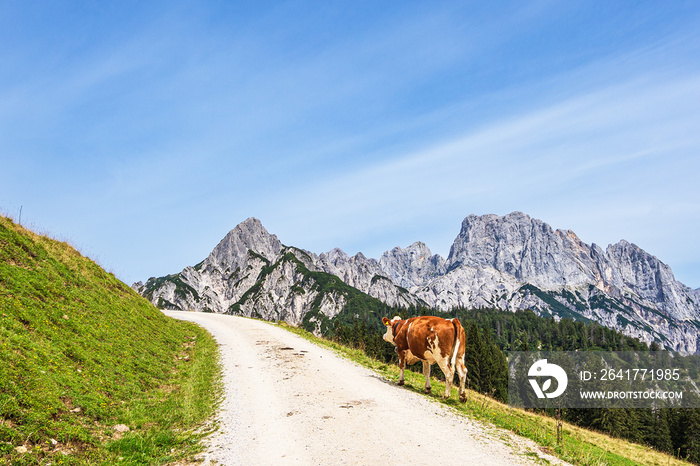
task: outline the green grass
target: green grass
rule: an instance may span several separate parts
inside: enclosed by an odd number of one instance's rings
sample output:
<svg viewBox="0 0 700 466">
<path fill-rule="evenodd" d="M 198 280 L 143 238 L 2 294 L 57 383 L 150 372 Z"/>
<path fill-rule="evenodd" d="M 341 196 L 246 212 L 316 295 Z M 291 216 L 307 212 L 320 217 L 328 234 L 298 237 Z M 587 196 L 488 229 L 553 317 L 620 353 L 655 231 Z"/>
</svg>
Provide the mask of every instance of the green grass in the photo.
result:
<svg viewBox="0 0 700 466">
<path fill-rule="evenodd" d="M 164 464 L 196 454 L 201 448 L 198 441 L 204 434 L 197 430 L 214 411 L 220 395 L 218 349 L 211 336 L 198 326 L 168 318 L 123 283 L 68 245 L 31 232 L 0 216 L 0 464 Z M 126 424 L 130 430 L 122 434 L 113 430 L 117 424 Z"/>
<path fill-rule="evenodd" d="M 563 445 L 556 445 L 556 420 L 550 417 L 511 407 L 484 395 L 471 390 L 467 391 L 468 398 L 466 403 L 462 404 L 457 401 L 457 390 L 453 387 L 452 398 L 443 401 L 440 395 L 444 392 L 444 383 L 432 379 L 431 384 L 433 388 L 431 395 L 423 394 L 424 380 L 422 374 L 405 371 L 405 387 L 396 389 L 407 389 L 447 405 L 461 413 L 475 419 L 486 422 L 532 440 L 552 454 L 575 465 L 593 466 L 604 465 L 646 465 L 661 466 L 690 464 L 645 446 L 639 445 L 578 427 L 567 423 L 563 423 Z M 374 371 L 389 380 L 398 382 L 399 370 L 396 365 L 384 363 L 369 357 L 361 350 L 350 348 L 328 340 L 317 337 L 302 329 L 285 325 L 280 326 L 318 345 L 331 349 L 340 355 Z"/>
</svg>

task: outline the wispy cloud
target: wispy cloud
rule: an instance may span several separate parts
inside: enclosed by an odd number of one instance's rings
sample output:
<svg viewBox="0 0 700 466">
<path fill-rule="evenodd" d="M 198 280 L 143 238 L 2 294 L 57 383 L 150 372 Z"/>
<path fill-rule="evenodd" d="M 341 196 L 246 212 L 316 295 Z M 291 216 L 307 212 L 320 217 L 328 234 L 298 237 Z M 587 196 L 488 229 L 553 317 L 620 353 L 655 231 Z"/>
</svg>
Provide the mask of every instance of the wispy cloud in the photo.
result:
<svg viewBox="0 0 700 466">
<path fill-rule="evenodd" d="M 700 149 L 700 135 L 691 128 L 700 126 L 700 75 L 679 76 L 673 80 L 651 74 L 567 98 L 550 106 L 492 122 L 461 137 L 427 146 L 420 150 L 327 179 L 303 189 L 278 205 L 271 217 L 284 218 L 286 211 L 289 226 L 302 217 L 304 227 L 292 233 L 296 236 L 314 237 L 312 230 L 338 243 L 369 244 L 379 231 L 409 228 L 419 234 L 435 235 L 427 230 L 450 227 L 444 224 L 429 227 L 424 223 L 434 221 L 436 212 L 456 212 L 463 217 L 473 212 L 479 213 L 523 210 L 543 217 L 558 226 L 591 232 L 604 230 L 609 217 L 601 214 L 612 203 L 618 213 L 627 212 L 628 228 L 618 229 L 616 234 L 648 243 L 660 249 L 659 238 L 652 242 L 643 230 L 650 223 L 648 206 L 657 198 L 685 199 L 688 204 L 697 206 L 700 199 L 692 188 L 699 164 L 691 155 Z M 603 241 L 611 236 L 609 232 L 589 235 L 591 241 Z M 434 245 L 444 253 L 449 245 Z M 656 176 L 661 178 L 654 184 L 646 181 Z M 586 229 L 581 221 L 575 221 L 576 217 L 585 218 Z"/>
</svg>

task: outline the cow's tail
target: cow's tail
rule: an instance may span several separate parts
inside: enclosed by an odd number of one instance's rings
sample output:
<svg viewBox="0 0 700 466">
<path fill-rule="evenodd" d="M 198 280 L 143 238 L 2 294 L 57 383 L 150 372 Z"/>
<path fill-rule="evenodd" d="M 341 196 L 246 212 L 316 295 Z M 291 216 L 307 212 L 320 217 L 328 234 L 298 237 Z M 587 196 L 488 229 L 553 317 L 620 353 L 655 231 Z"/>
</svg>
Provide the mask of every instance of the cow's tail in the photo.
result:
<svg viewBox="0 0 700 466">
<path fill-rule="evenodd" d="M 451 367 L 455 370 L 457 358 L 464 359 L 465 350 L 465 346 L 466 338 L 465 333 L 460 321 L 456 318 L 452 319 L 451 318 L 454 329 L 454 344 L 452 352 L 451 363 Z"/>
<path fill-rule="evenodd" d="M 451 358 L 452 370 L 458 374 L 459 380 L 459 396 L 460 402 L 465 403 L 467 400 L 467 396 L 465 386 L 467 371 L 465 364 L 466 338 L 465 332 L 460 322 L 456 317 L 452 321 L 455 333 L 455 342 Z"/>
</svg>

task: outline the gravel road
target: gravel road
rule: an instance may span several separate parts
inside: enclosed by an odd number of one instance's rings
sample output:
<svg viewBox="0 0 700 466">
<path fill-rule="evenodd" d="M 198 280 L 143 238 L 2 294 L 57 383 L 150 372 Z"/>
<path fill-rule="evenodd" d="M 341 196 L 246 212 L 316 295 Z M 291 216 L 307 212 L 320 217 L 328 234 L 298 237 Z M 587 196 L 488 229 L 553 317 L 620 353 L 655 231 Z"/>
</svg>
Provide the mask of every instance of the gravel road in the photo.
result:
<svg viewBox="0 0 700 466">
<path fill-rule="evenodd" d="M 168 316 L 195 322 L 211 332 L 220 345 L 224 372 L 225 398 L 218 416 L 220 429 L 208 438 L 204 464 L 243 465 L 301 464 L 348 465 L 440 464 L 446 461 L 477 465 L 539 464 L 527 455 L 533 452 L 555 464 L 562 464 L 556 458 L 542 453 L 534 443 L 506 431 L 459 415 L 451 409 L 385 380 L 373 372 L 313 344 L 272 324 L 239 317 L 205 313 L 165 311 Z"/>
</svg>

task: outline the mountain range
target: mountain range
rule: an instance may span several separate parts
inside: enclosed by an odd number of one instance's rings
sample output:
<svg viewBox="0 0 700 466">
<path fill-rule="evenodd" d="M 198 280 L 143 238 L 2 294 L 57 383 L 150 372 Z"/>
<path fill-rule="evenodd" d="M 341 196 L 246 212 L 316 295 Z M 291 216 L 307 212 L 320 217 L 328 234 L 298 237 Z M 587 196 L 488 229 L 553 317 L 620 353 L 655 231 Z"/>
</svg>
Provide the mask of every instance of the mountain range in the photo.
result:
<svg viewBox="0 0 700 466">
<path fill-rule="evenodd" d="M 312 325 L 320 332 L 322 323 L 339 315 L 352 300 L 371 297 L 394 307 L 431 307 L 446 311 L 456 307 L 475 308 L 496 308 L 512 311 L 530 309 L 542 316 L 595 322 L 650 343 L 655 341 L 662 347 L 688 353 L 700 353 L 700 289 L 692 289 L 675 280 L 670 267 L 635 245 L 623 240 L 606 248 L 584 243 L 572 231 L 554 230 L 547 224 L 519 211 L 504 216 L 488 215 L 466 217 L 446 259 L 432 253 L 424 243 L 416 242 L 406 248 L 395 247 L 376 260 L 360 253 L 350 256 L 338 248 L 319 255 L 283 244 L 255 218 L 249 218 L 230 231 L 203 261 L 178 273 L 135 283 L 133 288 L 161 308 L 237 314 Z"/>
</svg>

